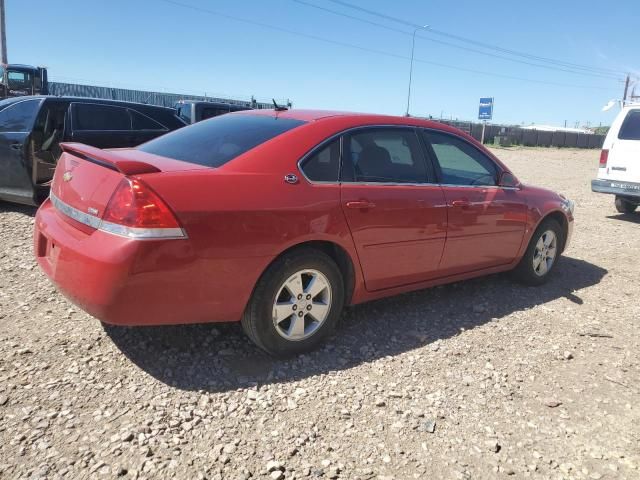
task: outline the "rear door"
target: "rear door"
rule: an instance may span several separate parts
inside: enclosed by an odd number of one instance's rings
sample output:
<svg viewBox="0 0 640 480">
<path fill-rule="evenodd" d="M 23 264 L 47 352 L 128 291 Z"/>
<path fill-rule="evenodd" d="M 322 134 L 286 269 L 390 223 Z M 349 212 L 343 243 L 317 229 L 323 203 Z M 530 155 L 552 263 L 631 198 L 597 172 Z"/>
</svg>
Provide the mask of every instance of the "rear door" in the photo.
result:
<svg viewBox="0 0 640 480">
<path fill-rule="evenodd" d="M 33 203 L 34 188 L 31 178 L 31 166 L 28 145 L 34 123 L 43 101 L 42 99 L 29 99 L 15 102 L 0 111 L 0 197 L 6 200 L 24 203 Z"/>
<path fill-rule="evenodd" d="M 424 130 L 423 134 L 430 152 L 436 161 L 436 165 L 447 205 L 448 219 L 447 239 L 440 266 L 441 276 L 457 274 L 510 263 L 517 257 L 524 235 L 527 218 L 526 199 L 519 189 L 498 186 L 499 168 L 494 161 L 466 140 L 458 136 L 434 130 Z"/>
<path fill-rule="evenodd" d="M 447 225 L 446 204 L 441 187 L 436 184 L 425 158 L 415 129 L 402 127 L 376 127 L 357 130 L 345 135 L 343 142 L 343 162 L 341 192 L 342 207 L 350 229 L 362 268 L 367 289 L 372 291 L 420 282 L 437 276 L 437 271 L 444 246 Z"/>
<path fill-rule="evenodd" d="M 607 179 L 623 181 L 635 183 L 640 183 L 640 108 L 638 109 L 630 109 L 624 118 L 617 134 L 612 140 L 609 149 L 607 165 Z"/>
<path fill-rule="evenodd" d="M 124 107 L 93 103 L 75 102 L 69 106 L 71 123 L 70 131 L 68 136 L 70 141 L 87 144 L 99 148 L 115 148 L 136 146 L 132 129 L 132 121 L 128 109 Z"/>
</svg>

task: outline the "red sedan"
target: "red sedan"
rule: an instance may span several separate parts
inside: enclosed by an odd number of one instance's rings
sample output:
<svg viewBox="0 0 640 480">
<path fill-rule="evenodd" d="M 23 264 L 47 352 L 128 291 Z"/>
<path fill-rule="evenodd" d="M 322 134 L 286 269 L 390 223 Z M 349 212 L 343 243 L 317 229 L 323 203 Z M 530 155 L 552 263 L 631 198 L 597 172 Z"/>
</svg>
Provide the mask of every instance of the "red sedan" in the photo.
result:
<svg viewBox="0 0 640 480">
<path fill-rule="evenodd" d="M 508 270 L 529 284 L 541 284 L 549 278 L 572 233 L 574 203 L 553 192 L 522 184 L 494 155 L 466 134 L 442 124 L 412 118 L 313 111 L 250 111 L 229 114 L 180 129 L 135 148 L 106 151 L 79 144 L 66 144 L 56 170 L 49 199 L 38 210 L 35 225 L 35 253 L 42 269 L 69 299 L 103 322 L 124 325 L 149 325 L 228 321 L 240 321 L 249 337 L 263 349 L 278 356 L 307 351 L 317 346 L 334 329 L 344 306 L 422 288 Z"/>
</svg>

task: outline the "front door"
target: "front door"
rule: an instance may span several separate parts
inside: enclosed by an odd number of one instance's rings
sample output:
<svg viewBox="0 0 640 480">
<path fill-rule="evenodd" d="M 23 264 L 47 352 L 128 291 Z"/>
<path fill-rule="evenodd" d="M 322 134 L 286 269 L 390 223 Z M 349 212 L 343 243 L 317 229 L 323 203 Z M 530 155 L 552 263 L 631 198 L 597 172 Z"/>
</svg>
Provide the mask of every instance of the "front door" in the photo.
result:
<svg viewBox="0 0 640 480">
<path fill-rule="evenodd" d="M 28 145 L 35 119 L 42 103 L 42 99 L 17 100 L 0 111 L 0 197 L 6 200 L 24 203 L 34 203 L 34 187 L 31 177 L 32 168 Z"/>
<path fill-rule="evenodd" d="M 343 164 L 341 194 L 342 207 L 350 229 L 364 275 L 366 288 L 371 291 L 394 287 L 423 281 L 436 276 L 445 241 L 447 221 L 445 200 L 441 187 L 435 184 L 424 157 L 416 131 L 411 128 L 377 127 L 359 130 L 345 136 L 343 146 Z"/>
<path fill-rule="evenodd" d="M 447 239 L 440 266 L 440 274 L 444 276 L 487 268 L 511 263 L 517 256 L 524 237 L 527 218 L 526 202 L 520 190 L 516 188 L 505 188 L 498 186 L 499 167 L 495 162 L 470 143 L 458 136 L 425 129 L 423 133 L 429 150 L 436 160 L 436 165 L 447 204 L 448 218 Z"/>
</svg>

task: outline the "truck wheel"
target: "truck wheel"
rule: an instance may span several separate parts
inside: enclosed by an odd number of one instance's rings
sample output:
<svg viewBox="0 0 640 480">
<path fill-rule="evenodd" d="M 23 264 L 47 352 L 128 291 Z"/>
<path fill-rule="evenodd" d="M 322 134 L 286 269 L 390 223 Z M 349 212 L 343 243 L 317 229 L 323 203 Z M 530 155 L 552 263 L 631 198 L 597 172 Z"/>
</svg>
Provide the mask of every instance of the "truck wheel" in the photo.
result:
<svg viewBox="0 0 640 480">
<path fill-rule="evenodd" d="M 620 196 L 616 196 L 615 200 L 615 204 L 616 210 L 620 213 L 627 214 L 632 213 L 636 211 L 637 205 L 632 203 Z"/>
</svg>

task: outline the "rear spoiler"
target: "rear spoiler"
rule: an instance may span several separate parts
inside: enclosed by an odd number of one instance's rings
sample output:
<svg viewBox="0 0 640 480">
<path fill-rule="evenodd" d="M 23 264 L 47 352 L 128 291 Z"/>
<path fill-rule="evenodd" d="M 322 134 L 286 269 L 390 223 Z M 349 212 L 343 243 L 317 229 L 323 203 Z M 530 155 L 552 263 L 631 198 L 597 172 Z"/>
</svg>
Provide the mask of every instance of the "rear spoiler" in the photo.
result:
<svg viewBox="0 0 640 480">
<path fill-rule="evenodd" d="M 119 156 L 116 152 L 104 150 L 80 143 L 59 143 L 62 151 L 91 162 L 121 173 L 125 175 L 132 175 L 161 172 L 161 170 L 155 166 L 138 160 L 129 160 Z"/>
</svg>

